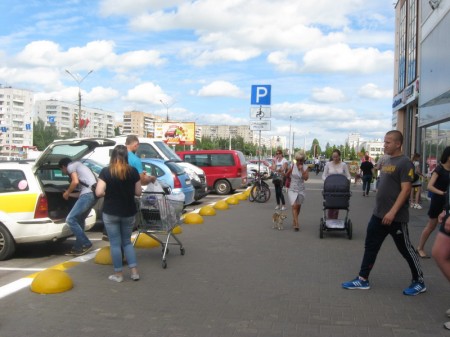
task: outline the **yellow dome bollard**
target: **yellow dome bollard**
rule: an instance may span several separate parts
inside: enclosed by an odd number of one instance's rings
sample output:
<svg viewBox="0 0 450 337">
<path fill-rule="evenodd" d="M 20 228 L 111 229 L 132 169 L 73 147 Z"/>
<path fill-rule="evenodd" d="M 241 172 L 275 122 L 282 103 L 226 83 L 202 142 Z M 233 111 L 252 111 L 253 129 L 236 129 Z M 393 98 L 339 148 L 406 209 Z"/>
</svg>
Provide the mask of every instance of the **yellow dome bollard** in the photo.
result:
<svg viewBox="0 0 450 337">
<path fill-rule="evenodd" d="M 213 207 L 216 209 L 221 210 L 226 210 L 230 207 L 229 206 L 227 202 L 223 200 L 220 200 L 216 202 Z"/>
<path fill-rule="evenodd" d="M 216 215 L 216 212 L 213 206 L 208 205 L 200 208 L 199 213 L 200 215 L 205 216 L 211 216 Z"/>
<path fill-rule="evenodd" d="M 156 248 L 160 246 L 160 243 L 154 239 L 149 236 L 145 234 L 140 234 L 137 241 L 134 246 L 137 248 L 148 248 L 146 249 Z M 136 237 L 132 237 L 131 240 L 132 244 L 134 242 L 135 238 Z"/>
<path fill-rule="evenodd" d="M 228 198 L 227 197 L 226 202 L 231 205 L 235 205 L 239 204 L 239 200 L 234 196 L 232 196 Z"/>
<path fill-rule="evenodd" d="M 73 284 L 72 280 L 67 273 L 61 270 L 53 269 L 47 269 L 38 273 L 34 279 L 31 284 L 31 290 L 36 293 L 41 294 L 51 294 L 64 292 L 69 290 L 73 288 Z"/>
<path fill-rule="evenodd" d="M 203 222 L 203 217 L 200 215 L 196 213 L 188 213 L 190 214 L 186 214 L 184 218 L 184 223 L 187 224 L 202 224 Z"/>
<path fill-rule="evenodd" d="M 173 228 L 172 233 L 175 234 L 180 234 L 182 233 L 182 229 L 181 226 L 177 226 Z"/>
<path fill-rule="evenodd" d="M 247 200 L 249 196 L 248 194 L 247 196 L 245 192 L 241 193 L 239 193 L 235 195 L 236 198 L 241 201 L 243 200 Z"/>
<path fill-rule="evenodd" d="M 110 246 L 104 246 L 106 247 L 102 247 L 97 253 L 95 257 L 94 261 L 96 264 L 107 265 L 112 265 L 112 260 L 110 250 Z"/>
</svg>

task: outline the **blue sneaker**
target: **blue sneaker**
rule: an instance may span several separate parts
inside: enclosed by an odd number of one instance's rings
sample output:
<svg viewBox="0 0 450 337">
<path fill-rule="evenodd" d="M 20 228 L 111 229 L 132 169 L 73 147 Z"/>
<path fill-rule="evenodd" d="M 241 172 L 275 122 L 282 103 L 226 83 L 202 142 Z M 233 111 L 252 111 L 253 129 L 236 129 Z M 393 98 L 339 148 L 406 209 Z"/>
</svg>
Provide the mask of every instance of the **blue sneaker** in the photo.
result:
<svg viewBox="0 0 450 337">
<path fill-rule="evenodd" d="M 345 289 L 349 289 L 352 290 L 356 289 L 361 290 L 366 290 L 370 289 L 370 285 L 368 280 L 363 280 L 358 277 L 353 280 L 348 282 L 346 282 L 342 283 L 342 287 Z"/>
<path fill-rule="evenodd" d="M 409 287 L 403 290 L 403 294 L 406 295 L 410 296 L 414 296 L 424 292 L 427 290 L 425 284 L 422 282 L 413 281 Z"/>
</svg>

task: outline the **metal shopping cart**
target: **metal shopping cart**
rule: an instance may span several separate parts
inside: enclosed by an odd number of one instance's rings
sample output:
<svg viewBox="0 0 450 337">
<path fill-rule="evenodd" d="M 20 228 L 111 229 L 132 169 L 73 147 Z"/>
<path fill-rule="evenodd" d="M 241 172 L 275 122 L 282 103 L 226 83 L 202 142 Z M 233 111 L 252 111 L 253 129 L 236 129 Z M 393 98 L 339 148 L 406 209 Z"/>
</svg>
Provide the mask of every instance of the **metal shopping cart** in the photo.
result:
<svg viewBox="0 0 450 337">
<path fill-rule="evenodd" d="M 179 245 L 181 255 L 185 255 L 185 249 L 182 243 L 173 232 L 174 227 L 181 223 L 181 216 L 184 204 L 183 201 L 172 199 L 170 195 L 167 195 L 163 192 L 143 192 L 138 204 L 138 232 L 133 243 L 134 246 L 141 234 L 146 234 L 160 243 L 162 247 L 162 266 L 164 269 L 167 267 L 166 256 L 169 252 L 168 245 Z"/>
</svg>

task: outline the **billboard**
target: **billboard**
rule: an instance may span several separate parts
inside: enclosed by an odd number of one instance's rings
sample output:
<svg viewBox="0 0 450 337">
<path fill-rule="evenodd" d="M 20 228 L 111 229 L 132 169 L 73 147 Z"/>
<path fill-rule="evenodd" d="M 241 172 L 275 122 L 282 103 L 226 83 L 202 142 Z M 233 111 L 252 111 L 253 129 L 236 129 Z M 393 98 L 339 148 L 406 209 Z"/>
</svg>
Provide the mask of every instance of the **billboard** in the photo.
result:
<svg viewBox="0 0 450 337">
<path fill-rule="evenodd" d="M 159 138 L 164 140 L 167 144 L 172 145 L 195 145 L 195 122 L 165 122 L 163 123 L 155 123 L 155 129 L 154 138 Z"/>
</svg>

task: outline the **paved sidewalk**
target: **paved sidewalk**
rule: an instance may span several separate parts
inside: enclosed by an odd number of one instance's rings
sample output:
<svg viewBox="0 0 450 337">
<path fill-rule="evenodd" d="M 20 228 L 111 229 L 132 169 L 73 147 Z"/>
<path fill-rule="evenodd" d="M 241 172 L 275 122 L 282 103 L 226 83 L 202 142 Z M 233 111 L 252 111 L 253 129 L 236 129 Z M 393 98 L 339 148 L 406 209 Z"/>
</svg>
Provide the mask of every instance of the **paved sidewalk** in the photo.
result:
<svg viewBox="0 0 450 337">
<path fill-rule="evenodd" d="M 300 216 L 301 232 L 292 231 L 290 209 L 282 232 L 272 229 L 271 218 L 275 204 L 274 194 L 266 205 L 243 201 L 212 217 L 205 217 L 203 225 L 183 225 L 183 233 L 179 236 L 186 248 L 186 255 L 181 256 L 177 247 L 171 248 L 167 261 L 167 269 L 161 269 L 161 249 L 137 250 L 141 281 L 133 282 L 127 278 L 125 282 L 118 284 L 107 280 L 113 266 L 96 265 L 91 259 L 67 271 L 74 281 L 74 289 L 65 293 L 50 295 L 37 295 L 26 288 L 0 300 L 0 336 L 102 336 L 227 337 L 236 336 L 273 337 L 282 336 L 329 337 L 333 336 L 400 337 L 406 336 L 429 337 L 450 336 L 450 331 L 444 329 L 445 312 L 450 306 L 450 286 L 438 269 L 433 259 L 421 260 L 426 279 L 427 292 L 415 297 L 403 296 L 402 289 L 409 285 L 411 277 L 406 263 L 396 250 L 390 237 L 383 246 L 371 276 L 372 289 L 367 291 L 343 290 L 340 284 L 357 276 L 363 252 L 365 229 L 374 204 L 374 195 L 362 197 L 361 185 L 352 185 L 350 216 L 353 223 L 353 240 L 348 240 L 344 232 L 333 232 L 319 240 L 319 221 L 322 215 L 321 176 L 312 176 L 307 185 L 308 190 L 307 199 Z M 425 200 L 424 210 L 411 210 L 410 234 L 415 244 L 427 220 Z M 434 234 L 426 247 L 429 254 L 434 240 Z"/>
</svg>

